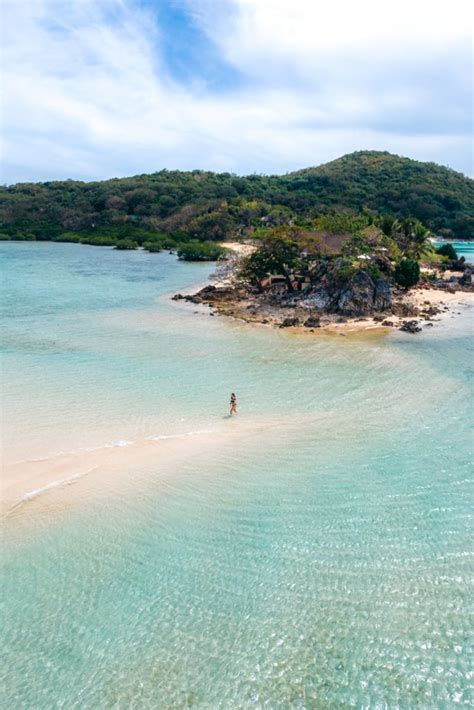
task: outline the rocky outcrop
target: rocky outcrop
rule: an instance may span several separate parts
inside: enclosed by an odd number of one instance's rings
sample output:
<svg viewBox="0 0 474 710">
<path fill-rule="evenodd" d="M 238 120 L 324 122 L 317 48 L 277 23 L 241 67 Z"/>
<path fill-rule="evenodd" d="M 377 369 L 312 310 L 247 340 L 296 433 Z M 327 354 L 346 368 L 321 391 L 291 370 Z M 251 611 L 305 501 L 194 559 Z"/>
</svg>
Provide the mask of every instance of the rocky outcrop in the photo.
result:
<svg viewBox="0 0 474 710">
<path fill-rule="evenodd" d="M 391 283 L 386 279 L 380 278 L 375 281 L 374 304 L 374 310 L 381 311 L 389 310 L 392 305 L 393 296 Z"/>
<path fill-rule="evenodd" d="M 358 270 L 350 279 L 346 286 L 341 289 L 337 305 L 338 311 L 349 316 L 366 315 L 370 313 L 374 306 L 375 285 L 371 277 L 366 271 Z"/>
<path fill-rule="evenodd" d="M 323 312 L 331 309 L 333 298 L 328 290 L 325 286 L 318 286 L 300 301 L 300 306 L 309 310 L 318 310 Z"/>
<path fill-rule="evenodd" d="M 407 317 L 411 316 L 418 315 L 418 309 L 410 303 L 394 303 L 391 309 L 392 314 L 401 317 Z"/>
<path fill-rule="evenodd" d="M 418 321 L 414 320 L 409 320 L 411 321 L 404 321 L 399 329 L 400 331 L 409 333 L 414 334 L 419 332 L 423 329 L 418 325 Z"/>
<path fill-rule="evenodd" d="M 183 295 L 179 293 L 172 297 L 174 301 L 183 299 L 194 304 L 209 303 L 221 303 L 238 301 L 242 294 L 237 289 L 230 287 L 217 287 L 213 285 L 210 285 L 203 288 L 198 292 L 196 294 L 183 296 Z"/>
<path fill-rule="evenodd" d="M 294 327 L 299 326 L 300 322 L 298 317 L 287 317 L 281 322 L 280 327 L 281 328 Z"/>
<path fill-rule="evenodd" d="M 308 328 L 317 328 L 321 327 L 321 325 L 320 318 L 316 316 L 309 316 L 304 322 L 304 326 Z"/>
</svg>

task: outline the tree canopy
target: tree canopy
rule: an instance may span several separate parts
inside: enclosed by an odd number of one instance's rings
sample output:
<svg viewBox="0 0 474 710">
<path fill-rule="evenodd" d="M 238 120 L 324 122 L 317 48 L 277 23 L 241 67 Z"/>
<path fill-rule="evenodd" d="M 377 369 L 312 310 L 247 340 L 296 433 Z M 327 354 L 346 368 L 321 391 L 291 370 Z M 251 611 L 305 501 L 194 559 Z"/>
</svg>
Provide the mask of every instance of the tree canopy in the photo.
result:
<svg viewBox="0 0 474 710">
<path fill-rule="evenodd" d="M 397 220 L 416 219 L 432 232 L 448 238 L 474 238 L 474 181 L 447 168 L 431 163 L 423 163 L 385 153 L 367 151 L 350 154 L 328 164 L 280 176 L 218 174 L 199 170 L 185 172 L 164 170 L 152 174 L 88 183 L 72 180 L 38 183 L 24 183 L 0 188 L 0 230 L 2 238 L 80 241 L 98 239 L 97 243 L 131 240 L 140 245 L 151 242 L 157 243 L 165 234 L 175 244 L 191 241 L 222 241 L 231 236 L 247 236 L 266 228 L 320 220 L 320 228 L 325 229 L 324 220 L 328 220 L 344 231 L 344 221 L 362 218 L 368 220 L 382 217 L 390 226 Z"/>
</svg>

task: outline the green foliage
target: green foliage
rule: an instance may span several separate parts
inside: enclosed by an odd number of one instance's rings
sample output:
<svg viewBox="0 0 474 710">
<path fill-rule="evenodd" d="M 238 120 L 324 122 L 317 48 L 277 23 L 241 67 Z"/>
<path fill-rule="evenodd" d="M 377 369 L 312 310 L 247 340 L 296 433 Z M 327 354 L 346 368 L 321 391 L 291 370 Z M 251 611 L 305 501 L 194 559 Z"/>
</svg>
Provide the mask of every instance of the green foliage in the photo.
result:
<svg viewBox="0 0 474 710">
<path fill-rule="evenodd" d="M 288 291 L 293 291 L 290 276 L 292 270 L 299 267 L 301 263 L 300 249 L 296 240 L 285 237 L 278 234 L 270 237 L 254 252 L 245 259 L 239 275 L 241 279 L 248 282 L 255 287 L 261 289 L 260 281 L 270 274 L 285 276 Z"/>
<path fill-rule="evenodd" d="M 11 240 L 11 236 L 8 234 L 4 233 L 0 233 L 0 241 L 7 241 Z"/>
<path fill-rule="evenodd" d="M 168 234 L 176 241 L 222 241 L 231 236 L 246 236 L 260 230 L 296 223 L 309 230 L 357 234 L 373 224 L 398 244 L 404 254 L 420 254 L 424 248 L 422 233 L 400 227 L 400 222 L 414 217 L 435 233 L 442 233 L 449 238 L 474 238 L 474 182 L 466 177 L 439 165 L 418 162 L 385 153 L 366 151 L 351 154 L 322 166 L 280 176 L 253 175 L 242 177 L 227 173 L 163 171 L 149 175 L 87 183 L 71 180 L 33 184 L 25 183 L 0 188 L 0 230 L 16 239 L 52 240 L 68 233 L 78 233 L 87 238 L 97 235 L 135 241 L 140 245 L 155 240 L 153 235 Z"/>
<path fill-rule="evenodd" d="M 337 213 L 323 214 L 317 217 L 312 223 L 312 228 L 317 231 L 327 231 L 331 233 L 347 233 L 356 234 L 368 227 L 371 221 L 368 217 L 361 215 L 354 215 L 342 212 Z"/>
<path fill-rule="evenodd" d="M 64 232 L 52 238 L 52 241 L 59 242 L 64 242 L 79 243 L 81 240 L 81 234 L 74 232 Z"/>
<path fill-rule="evenodd" d="M 115 246 L 120 249 L 120 246 L 118 246 L 124 242 L 118 241 L 114 236 L 100 235 L 82 237 L 80 241 L 83 244 L 97 246 L 101 246 L 110 247 Z M 127 248 L 126 246 L 122 248 Z"/>
<path fill-rule="evenodd" d="M 417 219 L 413 218 L 408 218 L 401 220 L 395 220 L 392 225 L 391 236 L 398 245 L 403 255 L 412 258 L 416 260 L 420 258 L 422 254 L 426 253 L 430 246 L 428 240 L 430 233 L 428 229 Z"/>
<path fill-rule="evenodd" d="M 447 243 L 449 244 L 444 244 L 436 249 L 436 254 L 447 257 L 454 262 L 458 258 L 457 253 L 451 243 Z"/>
<path fill-rule="evenodd" d="M 358 268 L 351 265 L 345 265 L 335 270 L 334 274 L 337 279 L 340 283 L 347 283 L 358 270 Z"/>
<path fill-rule="evenodd" d="M 418 262 L 412 259 L 403 258 L 397 265 L 395 272 L 395 279 L 399 285 L 408 288 L 417 284 L 420 277 L 420 268 Z"/>
<path fill-rule="evenodd" d="M 116 249 L 123 250 L 132 250 L 138 248 L 139 245 L 136 241 L 128 239 L 123 239 L 125 240 L 118 241 L 115 246 Z"/>
<path fill-rule="evenodd" d="M 377 265 L 373 263 L 369 263 L 366 267 L 366 269 L 369 274 L 374 282 L 378 280 L 378 279 L 382 277 L 382 274 L 380 269 Z"/>
<path fill-rule="evenodd" d="M 154 253 L 158 253 L 162 251 L 166 247 L 164 247 L 162 242 L 160 241 L 148 241 L 143 244 L 143 248 L 147 251 Z"/>
<path fill-rule="evenodd" d="M 225 210 L 220 211 L 215 211 L 202 215 L 191 220 L 186 230 L 192 239 L 197 239 L 203 241 L 224 241 L 230 234 L 234 226 L 234 223 L 231 217 Z"/>
<path fill-rule="evenodd" d="M 215 261 L 227 251 L 213 242 L 195 242 L 190 242 L 178 245 L 177 253 L 179 259 L 189 261 Z"/>
</svg>

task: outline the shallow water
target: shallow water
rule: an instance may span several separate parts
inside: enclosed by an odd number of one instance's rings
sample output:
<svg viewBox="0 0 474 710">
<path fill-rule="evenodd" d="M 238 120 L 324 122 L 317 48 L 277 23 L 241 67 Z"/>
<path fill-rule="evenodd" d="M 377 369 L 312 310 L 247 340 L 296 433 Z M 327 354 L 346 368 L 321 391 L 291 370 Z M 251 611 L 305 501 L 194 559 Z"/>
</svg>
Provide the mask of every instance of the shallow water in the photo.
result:
<svg viewBox="0 0 474 710">
<path fill-rule="evenodd" d="M 100 466 L 70 486 L 50 490 L 27 500 L 4 520 L 3 545 L 4 628 L 3 645 L 4 707 L 158 708 L 195 707 L 448 707 L 473 704 L 472 567 L 472 319 L 468 311 L 415 337 L 396 332 L 386 336 L 354 337 L 295 335 L 218 318 L 170 301 L 168 295 L 205 279 L 210 267 L 177 263 L 173 257 L 58 244 L 1 244 L 4 268 L 5 348 L 3 367 L 5 449 L 7 462 L 42 457 L 156 437 L 181 436 L 170 459 L 158 438 L 153 454 L 136 461 L 127 457 L 131 447 L 124 446 L 123 470 L 107 477 Z M 239 394 L 239 418 L 225 419 L 229 392 Z"/>
</svg>

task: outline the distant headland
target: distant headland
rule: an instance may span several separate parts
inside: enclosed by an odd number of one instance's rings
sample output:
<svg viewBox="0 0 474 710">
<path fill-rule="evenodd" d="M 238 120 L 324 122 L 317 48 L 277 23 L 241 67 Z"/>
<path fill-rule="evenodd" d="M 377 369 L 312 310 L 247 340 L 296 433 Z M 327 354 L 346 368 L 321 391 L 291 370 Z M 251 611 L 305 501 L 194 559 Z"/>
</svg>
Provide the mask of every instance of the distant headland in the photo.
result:
<svg viewBox="0 0 474 710">
<path fill-rule="evenodd" d="M 182 258 L 215 259 L 219 254 L 218 242 L 239 238 L 258 237 L 264 229 L 296 225 L 315 230 L 313 222 L 323 215 L 341 214 L 371 218 L 384 216 L 400 220 L 416 218 L 432 233 L 447 239 L 474 239 L 474 181 L 446 167 L 376 151 L 360 151 L 342 157 L 327 164 L 282 175 L 238 175 L 197 170 L 185 172 L 164 170 L 152 174 L 95 182 L 83 182 L 72 180 L 37 183 L 23 183 L 0 188 L 0 239 L 65 241 L 129 249 L 141 247 L 149 250 L 176 249 Z"/>
</svg>

